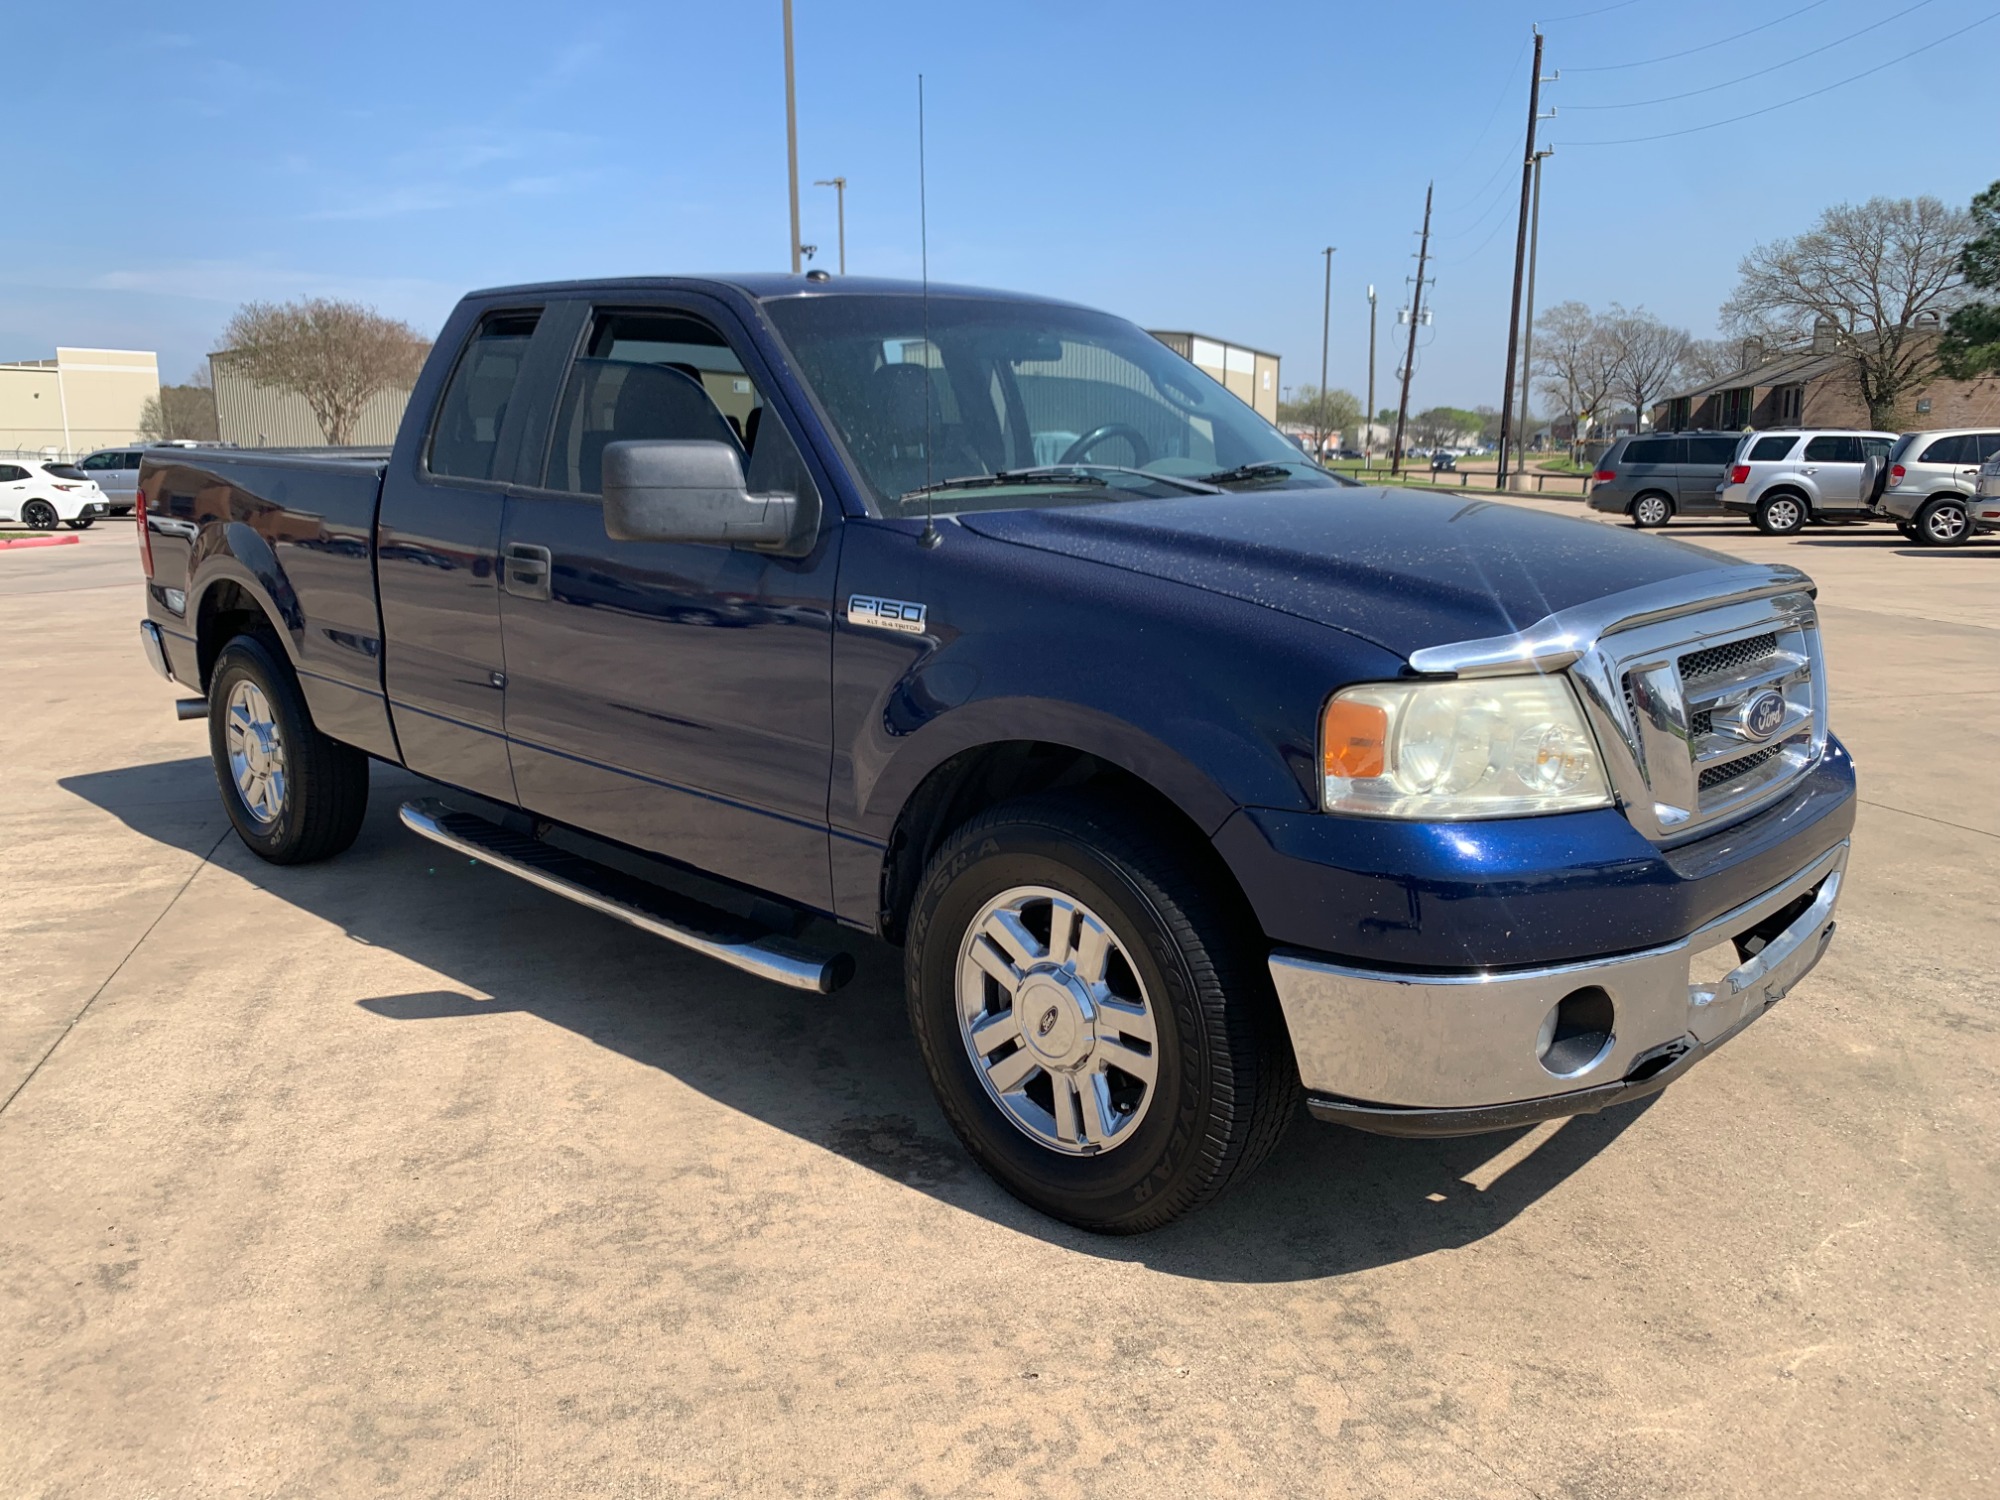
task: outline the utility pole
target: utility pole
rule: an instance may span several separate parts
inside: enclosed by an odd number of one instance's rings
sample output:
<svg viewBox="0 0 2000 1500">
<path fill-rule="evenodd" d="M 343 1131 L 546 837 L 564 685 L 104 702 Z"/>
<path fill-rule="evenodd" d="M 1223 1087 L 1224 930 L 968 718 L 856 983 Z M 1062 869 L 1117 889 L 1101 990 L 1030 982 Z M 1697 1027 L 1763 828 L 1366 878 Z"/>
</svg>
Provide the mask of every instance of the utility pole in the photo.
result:
<svg viewBox="0 0 2000 1500">
<path fill-rule="evenodd" d="M 1328 246 L 1322 252 L 1325 259 L 1325 293 L 1323 303 L 1322 358 L 1319 398 L 1315 408 L 1315 458 L 1323 457 L 1325 445 L 1325 419 L 1327 408 L 1328 351 L 1329 347 L 1331 274 L 1331 258 L 1337 247 Z"/>
<path fill-rule="evenodd" d="M 802 250 L 798 176 L 792 0 L 782 0 L 789 185 L 790 225 L 790 268 L 793 274 L 800 273 Z"/>
<path fill-rule="evenodd" d="M 1370 284 L 1366 290 L 1369 307 L 1369 347 L 1367 381 L 1367 410 L 1364 416 L 1362 450 L 1364 467 L 1372 467 L 1370 460 L 1372 449 L 1372 427 L 1375 421 L 1376 337 L 1377 296 L 1374 285 Z"/>
<path fill-rule="evenodd" d="M 1434 184 L 1427 184 L 1426 203 L 1418 257 L 1419 263 L 1410 313 L 1410 329 L 1406 357 L 1401 375 L 1401 393 L 1392 451 L 1391 476 L 1399 475 L 1403 453 L 1403 444 L 1418 327 L 1421 321 L 1421 306 L 1427 261 L 1428 238 Z"/>
<path fill-rule="evenodd" d="M 1524 454 L 1531 440 L 1532 348 L 1534 321 L 1536 274 L 1538 258 L 1539 204 L 1543 161 L 1554 153 L 1554 148 L 1543 148 L 1535 153 L 1533 160 L 1533 188 L 1521 368 L 1521 388 L 1520 425 L 1517 436 L 1521 450 Z"/>
<path fill-rule="evenodd" d="M 1545 39 L 1537 27 L 1534 33 L 1534 45 L 1512 293 L 1496 482 L 1496 491 L 1505 489 L 1512 429 L 1512 420 L 1532 175 L 1535 163 L 1536 133 L 1539 117 L 1539 88 L 1543 80 L 1540 72 Z"/>
<path fill-rule="evenodd" d="M 842 175 L 835 178 L 815 181 L 813 185 L 835 187 L 837 195 L 838 234 L 838 261 L 839 273 L 844 276 L 846 272 L 844 246 L 844 191 L 848 180 Z"/>
</svg>

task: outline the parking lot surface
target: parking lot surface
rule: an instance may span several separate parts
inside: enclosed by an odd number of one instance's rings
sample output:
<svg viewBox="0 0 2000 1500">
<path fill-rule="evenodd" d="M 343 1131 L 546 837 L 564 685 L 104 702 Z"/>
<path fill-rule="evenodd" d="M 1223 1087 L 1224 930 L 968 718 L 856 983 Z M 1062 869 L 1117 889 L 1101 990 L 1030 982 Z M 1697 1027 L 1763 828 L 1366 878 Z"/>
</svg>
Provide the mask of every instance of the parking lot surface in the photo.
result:
<svg viewBox="0 0 2000 1500">
<path fill-rule="evenodd" d="M 969 1165 L 933 1105 L 904 1021 L 897 954 L 855 939 L 861 978 L 824 1000 L 765 986 L 416 840 L 394 818 L 416 778 L 377 767 L 369 823 L 350 854 L 310 868 L 264 866 L 226 832 L 199 723 L 180 724 L 138 651 L 139 580 L 130 526 L 94 529 L 76 546 L 0 554 L 0 890 L 0 1494 L 8 1497 L 906 1495 L 1485 1497 L 1964 1496 L 2000 1493 L 2000 917 L 2000 781 L 2000 542 L 1930 551 L 1876 526 L 1774 541 L 1727 522 L 1657 536 L 1800 565 L 1820 579 L 1837 729 L 1858 757 L 1863 799 L 1837 941 L 1800 992 L 1647 1105 L 1505 1135 L 1429 1143 L 1383 1140 L 1303 1120 L 1249 1187 L 1198 1217 L 1141 1239 L 1096 1239 L 1032 1215 Z"/>
</svg>

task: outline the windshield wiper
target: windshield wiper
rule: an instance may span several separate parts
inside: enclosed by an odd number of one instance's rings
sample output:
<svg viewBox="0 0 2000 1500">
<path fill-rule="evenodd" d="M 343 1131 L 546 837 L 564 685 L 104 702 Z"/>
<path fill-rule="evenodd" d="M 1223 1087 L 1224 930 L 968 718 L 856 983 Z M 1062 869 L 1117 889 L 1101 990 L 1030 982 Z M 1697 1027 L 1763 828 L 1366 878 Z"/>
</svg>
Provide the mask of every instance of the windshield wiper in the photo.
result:
<svg viewBox="0 0 2000 1500">
<path fill-rule="evenodd" d="M 898 498 L 905 500 L 931 493 L 951 490 L 1059 483 L 1093 487 L 1107 487 L 1111 481 L 1100 476 L 1108 474 L 1129 475 L 1164 484 L 1192 493 L 1210 494 L 1219 492 L 1214 485 L 1203 481 L 1121 466 L 1094 464 L 1060 464 L 996 471 L 988 475 L 955 477 L 908 491 Z"/>
<path fill-rule="evenodd" d="M 1252 462 L 1230 469 L 1201 476 L 1206 483 L 1218 485 L 1270 478 L 1293 478 L 1293 471 L 1290 465 L 1276 462 Z"/>
</svg>

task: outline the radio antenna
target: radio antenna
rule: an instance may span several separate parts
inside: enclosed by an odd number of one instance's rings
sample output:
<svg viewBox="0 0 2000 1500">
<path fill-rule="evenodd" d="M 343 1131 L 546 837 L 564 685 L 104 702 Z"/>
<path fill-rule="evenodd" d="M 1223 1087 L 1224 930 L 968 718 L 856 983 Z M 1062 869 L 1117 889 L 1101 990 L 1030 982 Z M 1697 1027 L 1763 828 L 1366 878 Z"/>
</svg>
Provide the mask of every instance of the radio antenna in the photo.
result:
<svg viewBox="0 0 2000 1500">
<path fill-rule="evenodd" d="M 931 413 L 932 409 L 932 351 L 930 339 L 928 288 L 927 225 L 927 177 L 925 155 L 924 76 L 918 74 L 919 134 L 921 303 L 923 332 L 922 355 L 925 382 L 924 399 L 924 437 L 926 525 L 919 541 L 926 549 L 936 547 L 941 539 L 934 523 L 934 505 Z"/>
</svg>

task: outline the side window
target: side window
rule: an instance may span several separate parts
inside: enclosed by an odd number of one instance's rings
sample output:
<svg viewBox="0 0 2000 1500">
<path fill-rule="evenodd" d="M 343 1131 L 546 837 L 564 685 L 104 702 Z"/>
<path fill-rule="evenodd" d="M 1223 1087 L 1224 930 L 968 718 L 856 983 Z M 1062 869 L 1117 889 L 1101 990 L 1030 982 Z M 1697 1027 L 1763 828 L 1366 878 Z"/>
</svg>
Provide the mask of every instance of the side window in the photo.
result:
<svg viewBox="0 0 2000 1500">
<path fill-rule="evenodd" d="M 17 466 L 9 465 L 0 465 L 0 483 L 10 483 L 26 480 L 28 476 L 27 471 Z"/>
<path fill-rule="evenodd" d="M 1647 465 L 1670 464 L 1680 461 L 1680 442 L 1674 439 L 1634 439 L 1629 443 L 1621 461 L 1633 465 Z"/>
<path fill-rule="evenodd" d="M 1954 435 L 1934 440 L 1923 450 L 1917 462 L 1928 464 L 1941 465 L 1957 464 L 1972 461 L 1965 456 L 1971 445 L 1966 436 Z"/>
<path fill-rule="evenodd" d="M 693 440 L 729 443 L 743 456 L 747 487 L 754 492 L 811 494 L 811 483 L 794 445 L 775 416 L 768 421 L 764 399 L 725 336 L 704 320 L 677 312 L 631 310 L 598 312 L 583 354 L 573 362 L 557 412 L 544 478 L 546 488 L 573 494 L 602 495 L 603 452 L 611 442 L 639 440 Z"/>
<path fill-rule="evenodd" d="M 1813 438 L 1807 443 L 1803 457 L 1808 462 L 1843 463 L 1860 463 L 1862 456 L 1859 439 L 1853 436 L 1837 435 L 1821 435 Z"/>
<path fill-rule="evenodd" d="M 143 459 L 143 451 L 131 451 L 119 456 L 121 461 L 111 467 L 135 469 L 139 468 Z"/>
<path fill-rule="evenodd" d="M 1864 437 L 1859 440 L 1864 458 L 1872 460 L 1886 460 L 1893 445 L 1893 440 L 1883 437 Z"/>
<path fill-rule="evenodd" d="M 106 453 L 91 454 L 81 460 L 78 467 L 86 472 L 95 472 L 112 468 L 119 455 Z"/>
<path fill-rule="evenodd" d="M 1797 440 L 1795 436 L 1772 436 L 1757 439 L 1749 452 L 1748 461 L 1757 462 L 1784 460 Z"/>
<path fill-rule="evenodd" d="M 1725 437 L 1698 437 L 1686 439 L 1688 454 L 1686 462 L 1696 465 L 1719 468 L 1728 466 L 1732 461 L 1737 444 L 1737 439 Z"/>
<path fill-rule="evenodd" d="M 2000 432 L 1984 432 L 1973 435 L 1971 441 L 1973 451 L 1962 461 L 1969 464 L 1974 463 L 1982 464 L 2000 454 Z"/>
<path fill-rule="evenodd" d="M 531 311 L 487 314 L 461 354 L 440 401 L 431 436 L 427 466 L 433 476 L 490 481 L 494 475 L 500 433 L 540 313 Z"/>
</svg>

